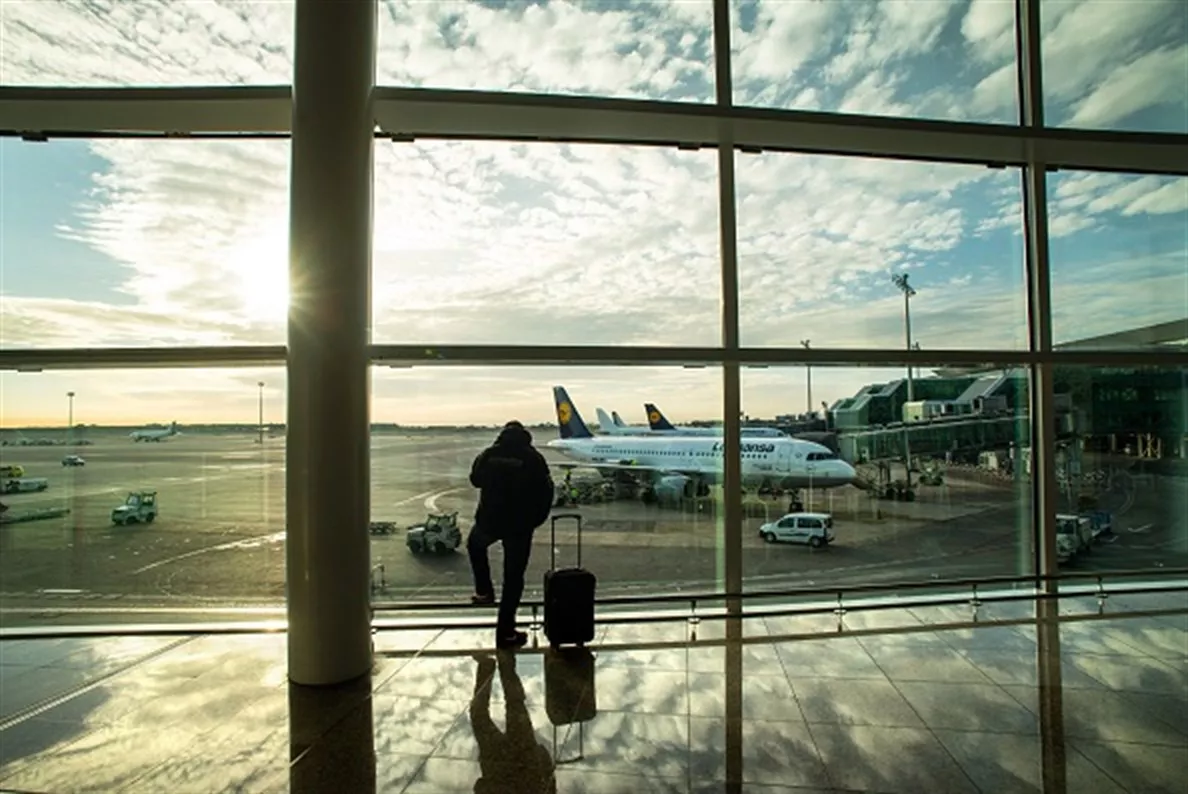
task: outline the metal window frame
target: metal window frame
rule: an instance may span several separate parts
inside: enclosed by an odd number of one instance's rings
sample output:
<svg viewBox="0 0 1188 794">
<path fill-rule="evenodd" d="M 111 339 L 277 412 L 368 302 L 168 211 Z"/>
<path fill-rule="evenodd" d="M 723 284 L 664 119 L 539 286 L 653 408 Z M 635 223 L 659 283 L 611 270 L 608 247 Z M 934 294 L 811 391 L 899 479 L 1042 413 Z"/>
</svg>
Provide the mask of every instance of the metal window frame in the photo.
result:
<svg viewBox="0 0 1188 794">
<path fill-rule="evenodd" d="M 369 360 L 374 367 L 413 367 L 488 366 L 509 367 L 582 366 L 680 366 L 684 367 L 737 366 L 743 368 L 817 366 L 882 368 L 893 367 L 935 368 L 959 366 L 984 366 L 988 368 L 1054 366 L 1188 367 L 1188 351 L 1108 350 L 996 350 L 992 349 L 906 350 L 899 348 L 798 348 L 631 346 L 424 344 L 374 344 L 369 347 Z M 254 346 L 194 347 L 28 348 L 0 350 L 0 372 L 35 372 L 58 370 L 256 367 L 285 366 L 288 352 L 283 344 Z"/>
<path fill-rule="evenodd" d="M 401 143 L 419 140 L 514 141 L 654 146 L 691 150 L 729 146 L 746 153 L 785 152 L 1022 167 L 1039 160 L 1048 168 L 1188 175 L 1188 134 L 1100 131 L 987 124 L 849 114 L 641 100 L 439 89 L 375 88 L 376 136 Z M 0 135 L 42 141 L 56 138 L 119 137 L 180 140 L 212 137 L 289 138 L 291 102 L 288 86 L 199 88 L 29 88 L 0 86 Z"/>
<path fill-rule="evenodd" d="M 1050 443 L 1054 435 L 1051 382 L 1055 366 L 1188 366 L 1188 351 L 1053 350 L 1051 335 L 1050 271 L 1048 259 L 1046 173 L 1062 169 L 1188 176 L 1188 135 L 1078 130 L 1045 126 L 1040 59 L 1039 0 L 1016 0 L 1015 27 L 1020 116 L 1017 126 L 745 107 L 735 105 L 732 86 L 730 0 L 714 0 L 715 101 L 703 104 L 506 92 L 382 87 L 374 89 L 375 135 L 396 145 L 421 140 L 579 143 L 717 150 L 721 276 L 722 341 L 719 347 L 417 344 L 379 344 L 368 347 L 372 366 L 721 366 L 726 445 L 738 450 L 742 367 L 991 365 L 1028 368 L 1032 378 L 1031 433 L 1037 444 L 1035 543 L 1040 552 L 1034 573 L 1043 578 L 1057 574 L 1043 528 L 1053 521 L 1055 474 Z M 892 348 L 761 348 L 740 346 L 734 164 L 739 153 L 786 152 L 1021 168 L 1025 212 L 1029 347 L 1019 350 L 970 349 L 909 351 Z M 0 135 L 31 141 L 106 137 L 152 140 L 239 139 L 289 139 L 292 113 L 291 87 L 284 85 L 168 88 L 53 88 L 0 86 Z M 266 367 L 287 365 L 287 349 L 283 344 L 221 347 L 0 349 L 0 371 L 176 367 Z M 741 515 L 741 495 L 727 488 L 723 584 L 725 592 L 741 592 L 741 528 L 732 526 Z M 726 481 L 736 481 L 740 472 L 727 465 Z"/>
</svg>

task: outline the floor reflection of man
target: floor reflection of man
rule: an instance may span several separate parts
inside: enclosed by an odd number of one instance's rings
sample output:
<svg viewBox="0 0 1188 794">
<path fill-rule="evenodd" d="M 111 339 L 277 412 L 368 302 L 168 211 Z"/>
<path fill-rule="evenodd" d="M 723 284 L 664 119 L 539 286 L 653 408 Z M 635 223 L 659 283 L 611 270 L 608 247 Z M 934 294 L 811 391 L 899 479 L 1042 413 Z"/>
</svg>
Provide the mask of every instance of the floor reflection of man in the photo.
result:
<svg viewBox="0 0 1188 794">
<path fill-rule="evenodd" d="M 474 788 L 475 794 L 555 794 L 556 790 L 552 753 L 538 741 L 528 713 L 524 690 L 515 668 L 516 658 L 514 653 L 501 651 L 494 655 L 478 655 L 474 691 L 469 709 L 470 722 L 479 748 L 481 775 Z M 506 729 L 502 733 L 490 717 L 490 697 L 496 668 L 504 694 Z"/>
</svg>

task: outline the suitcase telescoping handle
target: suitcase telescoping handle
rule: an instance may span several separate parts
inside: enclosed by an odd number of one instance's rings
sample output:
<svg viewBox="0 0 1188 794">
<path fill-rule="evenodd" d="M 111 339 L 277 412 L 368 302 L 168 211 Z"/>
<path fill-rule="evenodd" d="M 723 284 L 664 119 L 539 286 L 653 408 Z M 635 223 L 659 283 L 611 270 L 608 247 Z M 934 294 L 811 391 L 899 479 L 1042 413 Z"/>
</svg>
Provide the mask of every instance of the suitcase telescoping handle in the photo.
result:
<svg viewBox="0 0 1188 794">
<path fill-rule="evenodd" d="M 556 524 L 559 519 L 572 519 L 576 521 L 577 525 L 577 566 L 581 568 L 581 546 L 582 516 L 573 512 L 551 516 L 551 569 L 556 570 Z"/>
</svg>

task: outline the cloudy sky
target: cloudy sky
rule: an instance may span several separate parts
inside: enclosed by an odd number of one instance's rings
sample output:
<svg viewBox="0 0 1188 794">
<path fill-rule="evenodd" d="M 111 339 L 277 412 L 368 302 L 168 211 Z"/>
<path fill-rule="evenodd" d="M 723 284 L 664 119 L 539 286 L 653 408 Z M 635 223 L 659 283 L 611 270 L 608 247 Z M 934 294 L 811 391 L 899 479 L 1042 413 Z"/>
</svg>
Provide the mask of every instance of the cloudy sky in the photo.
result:
<svg viewBox="0 0 1188 794">
<path fill-rule="evenodd" d="M 715 155 L 658 149 L 428 142 L 376 145 L 375 341 L 714 345 L 720 338 Z M 3 141 L 0 146 L 0 347 L 279 343 L 284 341 L 288 159 L 287 142 Z M 1020 348 L 1027 345 L 1018 171 L 766 153 L 737 156 L 743 344 L 897 348 L 903 345 L 902 299 L 890 283 L 890 270 L 907 271 L 919 292 L 912 302 L 913 337 L 925 348 Z M 1016 118 L 1011 0 L 766 1 L 737 3 L 733 40 L 736 101 L 754 105 L 1009 123 Z M 540 3 L 382 2 L 378 70 L 381 84 L 591 94 L 699 102 L 713 98 L 709 1 Z M 0 82 L 11 85 L 280 84 L 290 80 L 292 5 L 288 0 L 3 0 L 0 4 Z M 1188 179 L 1059 172 L 1050 179 L 1055 330 L 1058 342 L 1188 316 Z M 1051 123 L 1092 128 L 1188 132 L 1188 6 L 1180 0 L 1044 1 L 1046 112 Z M 565 381 L 591 419 L 596 403 L 635 415 L 643 399 L 656 399 L 674 419 L 718 415 L 721 394 L 717 370 L 376 370 L 376 419 L 409 422 L 495 422 L 510 413 L 532 421 L 551 416 L 550 385 Z M 283 372 L 227 371 L 1 374 L 0 422 L 9 425 L 56 418 L 66 390 L 78 390 L 80 421 L 212 421 L 254 417 L 256 382 L 264 378 L 280 412 Z M 804 409 L 804 370 L 772 371 L 747 381 L 744 407 L 759 416 Z M 893 374 L 854 369 L 814 373 L 814 402 L 832 400 Z"/>
</svg>

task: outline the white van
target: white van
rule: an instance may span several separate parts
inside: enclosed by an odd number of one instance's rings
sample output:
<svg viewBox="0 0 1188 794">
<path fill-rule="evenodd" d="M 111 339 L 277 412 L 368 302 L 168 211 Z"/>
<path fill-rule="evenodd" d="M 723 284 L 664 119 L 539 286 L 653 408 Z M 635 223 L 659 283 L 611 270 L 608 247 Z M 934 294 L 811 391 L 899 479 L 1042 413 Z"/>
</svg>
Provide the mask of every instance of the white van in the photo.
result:
<svg viewBox="0 0 1188 794">
<path fill-rule="evenodd" d="M 814 548 L 825 546 L 835 539 L 832 529 L 832 518 L 830 514 L 801 512 L 787 514 L 776 521 L 764 524 L 759 529 L 758 534 L 767 543 L 783 542 L 805 543 Z"/>
</svg>

